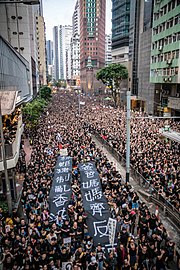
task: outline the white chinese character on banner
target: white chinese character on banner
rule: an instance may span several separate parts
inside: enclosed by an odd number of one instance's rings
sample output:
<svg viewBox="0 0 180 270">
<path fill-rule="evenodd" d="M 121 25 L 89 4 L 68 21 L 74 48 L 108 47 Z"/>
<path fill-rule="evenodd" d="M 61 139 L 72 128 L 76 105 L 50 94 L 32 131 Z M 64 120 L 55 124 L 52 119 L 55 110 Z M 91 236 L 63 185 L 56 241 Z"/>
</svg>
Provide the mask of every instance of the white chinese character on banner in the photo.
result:
<svg viewBox="0 0 180 270">
<path fill-rule="evenodd" d="M 99 233 L 99 237 L 109 236 L 108 231 L 107 221 L 105 220 L 103 221 L 98 221 L 93 223 L 94 229 L 94 236 L 97 236 Z"/>
<path fill-rule="evenodd" d="M 64 194 L 60 194 L 59 196 L 54 198 L 53 202 L 55 203 L 56 207 L 64 206 L 65 202 L 69 201 L 68 200 L 68 197 L 63 195 L 66 195 Z"/>
<path fill-rule="evenodd" d="M 91 211 L 92 209 L 93 211 L 92 215 L 94 216 L 96 213 L 100 215 L 101 217 L 102 215 L 102 210 L 105 209 L 103 205 L 103 203 L 93 203 L 95 204 L 90 204 Z"/>
<path fill-rule="evenodd" d="M 84 189 L 88 189 L 94 187 L 98 187 L 99 185 L 99 181 L 97 179 L 93 179 L 88 182 L 82 182 L 83 187 Z"/>
<path fill-rule="evenodd" d="M 94 177 L 95 173 L 95 171 L 85 171 L 85 173 L 87 177 L 87 178 L 91 178 Z"/>
<path fill-rule="evenodd" d="M 90 164 L 84 164 L 83 163 L 82 168 L 84 171 L 88 171 L 93 169 L 93 164 L 89 163 Z"/>
<path fill-rule="evenodd" d="M 70 174 L 66 174 L 68 175 L 61 175 L 56 178 L 55 179 L 56 183 L 62 183 L 70 180 Z"/>
<path fill-rule="evenodd" d="M 102 191 L 97 188 L 94 188 L 94 189 L 87 191 L 85 194 L 86 201 L 94 201 L 95 199 L 99 199 L 98 200 L 102 198 Z"/>
<path fill-rule="evenodd" d="M 59 223 L 58 216 L 62 216 L 61 217 L 64 221 L 67 217 L 65 208 L 63 206 L 63 209 L 59 210 L 56 215 L 52 213 L 50 213 L 49 219 L 50 217 L 50 222 L 56 222 L 58 224 Z"/>
<path fill-rule="evenodd" d="M 58 215 L 59 217 L 59 214 L 64 221 L 67 217 L 65 208 L 63 206 L 63 209 L 59 210 L 57 214 L 57 218 L 58 220 Z"/>
<path fill-rule="evenodd" d="M 62 161 L 58 163 L 58 166 L 61 167 L 65 167 L 65 161 Z"/>
<path fill-rule="evenodd" d="M 62 193 L 63 191 L 63 190 L 62 186 L 55 186 L 55 193 Z"/>
<path fill-rule="evenodd" d="M 55 172 L 60 173 L 68 173 L 69 172 L 69 168 L 60 168 L 55 170 L 57 171 Z"/>
<path fill-rule="evenodd" d="M 64 185 L 62 186 L 55 186 L 55 193 L 58 193 L 67 192 L 71 190 L 66 188 L 68 186 Z"/>
</svg>

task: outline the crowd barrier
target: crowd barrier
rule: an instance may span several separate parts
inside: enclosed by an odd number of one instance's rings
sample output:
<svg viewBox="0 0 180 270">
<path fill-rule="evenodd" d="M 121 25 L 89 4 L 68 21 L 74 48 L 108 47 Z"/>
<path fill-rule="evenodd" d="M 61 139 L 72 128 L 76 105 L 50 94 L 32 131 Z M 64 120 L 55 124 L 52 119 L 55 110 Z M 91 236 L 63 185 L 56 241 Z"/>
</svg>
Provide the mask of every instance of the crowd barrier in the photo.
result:
<svg viewBox="0 0 180 270">
<path fill-rule="evenodd" d="M 131 165 L 130 168 L 130 174 L 133 179 L 137 182 L 140 187 L 150 195 L 149 198 L 152 202 L 160 207 L 163 211 L 165 216 L 168 216 L 175 225 L 178 230 L 180 230 L 180 214 L 178 210 L 168 201 L 160 194 L 158 192 L 138 171 Z M 99 133 L 93 130 L 94 135 L 97 139 L 113 156 L 121 165 L 121 166 L 125 168 L 126 166 L 126 161 L 124 157 L 120 154 L 104 139 L 103 139 Z"/>
</svg>

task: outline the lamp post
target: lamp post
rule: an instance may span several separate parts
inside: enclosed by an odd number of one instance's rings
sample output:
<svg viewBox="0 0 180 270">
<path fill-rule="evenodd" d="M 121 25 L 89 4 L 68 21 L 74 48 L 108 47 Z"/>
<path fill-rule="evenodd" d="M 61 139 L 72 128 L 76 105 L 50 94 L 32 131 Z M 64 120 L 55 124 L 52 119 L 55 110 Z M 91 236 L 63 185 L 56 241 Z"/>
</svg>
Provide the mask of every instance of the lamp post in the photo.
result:
<svg viewBox="0 0 180 270">
<path fill-rule="evenodd" d="M 130 116 L 131 108 L 131 93 L 130 88 L 128 92 L 127 90 L 127 110 L 126 127 L 126 134 L 127 132 L 126 137 L 126 183 L 129 183 L 130 173 L 130 124 L 131 114 Z"/>
</svg>

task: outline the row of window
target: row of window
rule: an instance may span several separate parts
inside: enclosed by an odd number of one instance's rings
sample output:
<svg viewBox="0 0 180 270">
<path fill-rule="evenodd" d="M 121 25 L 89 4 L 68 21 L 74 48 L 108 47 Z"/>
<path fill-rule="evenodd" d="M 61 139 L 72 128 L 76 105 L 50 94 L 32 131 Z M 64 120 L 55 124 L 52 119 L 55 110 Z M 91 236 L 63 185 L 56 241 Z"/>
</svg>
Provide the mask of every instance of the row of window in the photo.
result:
<svg viewBox="0 0 180 270">
<path fill-rule="evenodd" d="M 159 9 L 160 10 L 155 13 L 154 14 L 154 20 L 157 20 L 158 19 L 169 12 L 174 9 L 179 5 L 180 5 L 180 0 L 171 0 L 170 2 Z"/>
<path fill-rule="evenodd" d="M 154 42 L 152 47 L 153 49 L 157 49 L 161 50 L 161 46 L 162 47 L 166 45 L 171 44 L 175 42 L 180 41 L 180 32 L 172 34 L 171 35 L 163 38 L 159 40 Z"/>
<path fill-rule="evenodd" d="M 180 24 L 180 15 L 178 15 L 172 18 L 167 21 L 164 22 L 160 24 L 156 27 L 153 28 L 153 35 L 156 35 L 176 25 Z"/>
<path fill-rule="evenodd" d="M 180 50 L 178 49 L 179 50 L 175 50 L 170 52 L 164 53 L 154 56 L 152 56 L 152 63 L 156 63 L 169 60 L 174 59 L 179 59 L 179 54 Z"/>
<path fill-rule="evenodd" d="M 167 76 L 171 76 L 178 75 L 179 67 L 174 67 L 176 68 L 169 68 L 157 69 L 151 70 L 151 77 L 154 77 L 152 76 L 156 77 Z"/>
</svg>

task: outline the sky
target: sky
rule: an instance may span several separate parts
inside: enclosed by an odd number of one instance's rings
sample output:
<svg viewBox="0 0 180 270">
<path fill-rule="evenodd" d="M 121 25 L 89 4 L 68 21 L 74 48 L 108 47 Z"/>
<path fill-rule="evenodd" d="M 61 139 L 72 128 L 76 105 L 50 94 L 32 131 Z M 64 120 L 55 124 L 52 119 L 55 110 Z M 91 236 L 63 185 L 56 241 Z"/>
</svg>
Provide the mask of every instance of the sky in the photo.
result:
<svg viewBox="0 0 180 270">
<path fill-rule="evenodd" d="M 45 19 L 46 31 L 46 39 L 48 40 L 52 40 L 53 39 L 52 30 L 54 26 L 59 25 L 72 25 L 72 16 L 74 11 L 76 0 L 43 0 L 43 14 Z M 103 0 L 106 1 L 106 33 L 109 34 L 111 33 L 111 11 L 112 5 L 111 0 Z"/>
</svg>

